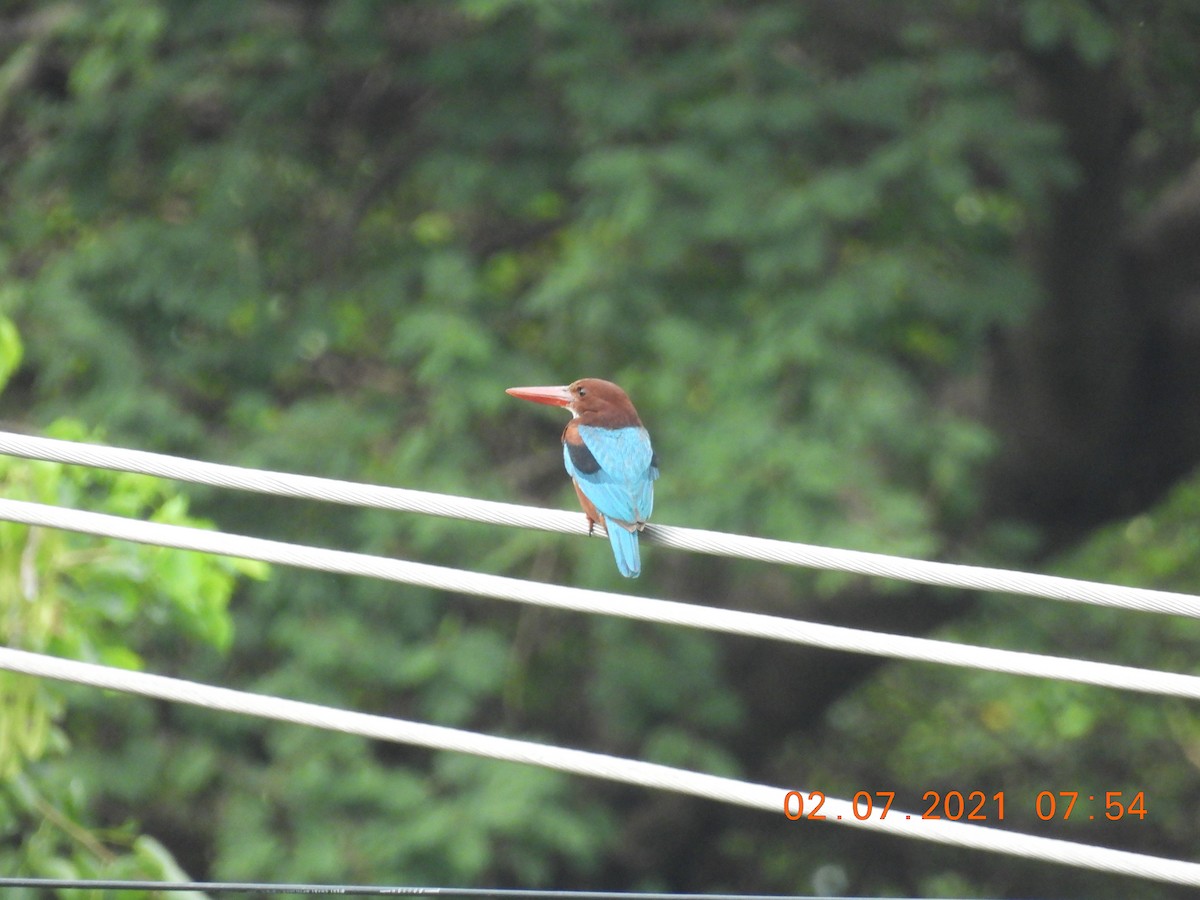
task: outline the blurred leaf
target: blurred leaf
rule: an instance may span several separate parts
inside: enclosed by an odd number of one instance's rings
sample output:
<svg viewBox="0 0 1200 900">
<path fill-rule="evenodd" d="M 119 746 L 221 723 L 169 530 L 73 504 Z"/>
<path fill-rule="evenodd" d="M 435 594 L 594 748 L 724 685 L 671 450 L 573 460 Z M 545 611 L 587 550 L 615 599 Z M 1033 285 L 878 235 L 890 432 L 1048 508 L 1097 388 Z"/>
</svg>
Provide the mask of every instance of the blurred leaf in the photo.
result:
<svg viewBox="0 0 1200 900">
<path fill-rule="evenodd" d="M 1024 523 L 990 521 L 984 475 L 998 443 L 979 416 L 995 332 L 1023 323 L 1042 298 L 1038 248 L 1052 231 L 1054 198 L 1087 180 L 1042 99 L 1060 54 L 1120 83 L 1133 133 L 1116 189 L 1134 212 L 1198 154 L 1195 4 L 897 2 L 844 4 L 469 0 L 440 4 L 106 0 L 92 4 L 10 4 L 0 15 L 6 50 L 0 65 L 0 315 L 0 361 L 3 413 L 13 427 L 230 463 L 575 509 L 558 442 L 565 416 L 513 402 L 503 387 L 595 376 L 617 379 L 633 396 L 663 462 L 655 521 L 901 554 L 1030 559 L 1042 545 Z M 824 734 L 831 760 L 807 753 L 800 771 L 841 776 L 852 791 L 890 775 L 916 787 L 931 774 L 1031 787 L 1087 769 L 1125 777 L 1122 730 L 1168 749 L 1129 757 L 1176 788 L 1181 803 L 1137 839 L 1194 846 L 1183 724 L 1165 732 L 1159 712 L 1093 694 L 887 668 L 862 694 L 786 735 L 746 713 L 768 698 L 783 710 L 847 688 L 791 680 L 787 647 L 761 650 L 772 698 L 729 642 L 389 584 L 160 551 L 0 525 L 0 622 L 13 643 L 339 706 L 751 773 L 787 771 L 799 742 Z M 186 866 L 220 877 L 552 885 L 648 880 L 656 887 L 871 893 L 1011 893 L 1011 879 L 946 875 L 941 857 L 909 860 L 903 885 L 840 858 L 845 846 L 716 815 L 686 819 L 661 796 L 629 796 L 535 771 L 71 692 L 69 757 L 59 694 L 39 686 L 28 733 L 47 778 L 79 793 L 79 819 L 113 825 L 116 856 L 139 861 L 124 821 L 145 820 Z M 430 517 L 172 485 L 154 479 L 2 460 L 5 495 L 563 583 L 806 615 L 838 610 L 858 580 L 645 549 L 645 575 L 635 586 L 617 576 L 604 542 Z M 1121 628 L 1101 615 L 1087 624 L 994 601 L 954 633 L 990 643 L 1059 642 L 1187 669 L 1194 654 L 1187 625 Z M 1195 590 L 1193 508 L 1182 494 L 1171 507 L 1117 526 L 1075 561 L 1086 572 Z M 97 869 L 96 853 L 61 854 L 63 835 L 45 827 L 32 834 L 47 870 Z M 10 808 L 9 848 L 25 837 L 29 810 L 0 791 Z M 644 836 L 667 817 L 689 851 Z"/>
</svg>

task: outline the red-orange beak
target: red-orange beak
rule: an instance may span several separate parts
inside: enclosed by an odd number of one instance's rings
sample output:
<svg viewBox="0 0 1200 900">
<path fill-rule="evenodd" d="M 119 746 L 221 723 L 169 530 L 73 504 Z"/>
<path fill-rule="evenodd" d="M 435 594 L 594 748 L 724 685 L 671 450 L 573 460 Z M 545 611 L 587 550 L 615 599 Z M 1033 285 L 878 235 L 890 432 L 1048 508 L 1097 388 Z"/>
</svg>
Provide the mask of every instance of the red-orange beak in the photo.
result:
<svg viewBox="0 0 1200 900">
<path fill-rule="evenodd" d="M 529 387 L 515 387 L 506 389 L 506 393 L 518 398 L 538 403 L 565 407 L 570 405 L 574 399 L 567 386 L 533 386 Z"/>
</svg>

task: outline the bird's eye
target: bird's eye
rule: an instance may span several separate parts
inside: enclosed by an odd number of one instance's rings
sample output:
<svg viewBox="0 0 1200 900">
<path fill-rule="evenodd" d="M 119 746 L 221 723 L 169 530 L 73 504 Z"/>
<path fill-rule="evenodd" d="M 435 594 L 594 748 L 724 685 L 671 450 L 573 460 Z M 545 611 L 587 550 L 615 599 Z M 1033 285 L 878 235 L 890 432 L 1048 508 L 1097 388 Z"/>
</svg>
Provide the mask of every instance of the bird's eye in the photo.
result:
<svg viewBox="0 0 1200 900">
<path fill-rule="evenodd" d="M 577 393 L 580 398 L 586 396 L 587 392 L 586 388 L 581 386 L 576 389 Z"/>
</svg>

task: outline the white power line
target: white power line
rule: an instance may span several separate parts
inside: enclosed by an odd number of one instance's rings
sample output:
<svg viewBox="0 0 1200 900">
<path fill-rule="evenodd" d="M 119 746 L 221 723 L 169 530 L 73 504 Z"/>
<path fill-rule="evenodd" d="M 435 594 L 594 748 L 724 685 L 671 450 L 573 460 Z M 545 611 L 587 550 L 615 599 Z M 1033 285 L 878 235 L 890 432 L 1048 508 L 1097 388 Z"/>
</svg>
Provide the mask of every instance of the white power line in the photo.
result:
<svg viewBox="0 0 1200 900">
<path fill-rule="evenodd" d="M 786 793 L 799 787 L 780 788 L 586 751 L 557 747 L 238 691 L 183 680 L 69 660 L 0 647 L 0 669 L 244 715 L 321 728 L 364 737 L 541 766 L 570 773 L 685 794 L 782 814 Z M 849 801 L 827 797 L 821 810 L 828 821 L 895 835 L 1161 881 L 1200 887 L 1200 864 L 1092 846 L 944 819 L 934 820 L 897 810 L 859 820 L 860 811 Z M 795 822 L 799 838 L 810 821 Z"/>
<path fill-rule="evenodd" d="M 876 632 L 788 619 L 778 616 L 555 585 L 364 554 L 308 546 L 11 500 L 0 499 L 0 519 L 150 544 L 342 574 L 365 576 L 437 589 L 549 607 L 784 641 L 828 649 L 1061 680 L 1200 700 L 1200 677 L 1125 666 Z"/>
<path fill-rule="evenodd" d="M 211 486 L 344 504 L 436 515 L 474 521 L 575 534 L 587 534 L 587 524 L 582 514 L 443 494 L 211 463 L 154 453 L 0 432 L 0 453 L 28 458 L 133 472 Z M 652 523 L 643 534 L 648 542 L 676 549 L 957 588 L 1015 594 L 1144 611 L 1200 617 L 1200 597 L 1181 593 L 1120 586 L 1039 574 L 914 559 Z"/>
<path fill-rule="evenodd" d="M 403 561 L 0 499 L 0 519 L 171 547 L 393 581 L 532 604 L 787 641 L 830 649 L 976 668 L 1200 699 L 1200 677 L 800 622 L 767 615 L 563 587 Z M 538 765 L 769 810 L 780 810 L 786 790 L 646 763 L 327 708 L 0 648 L 0 668 L 372 737 Z M 579 514 L 402 489 L 225 466 L 155 454 L 0 433 L 0 453 L 135 472 L 220 487 L 581 534 L 587 529 Z M 931 562 L 660 525 L 646 531 L 651 542 L 682 549 L 970 589 L 998 591 L 1133 609 L 1200 616 L 1200 597 L 1033 574 Z M 828 797 L 823 808 L 832 821 L 894 834 L 1158 880 L 1200 886 L 1200 865 L 943 820 L 925 820 L 897 811 L 888 818 L 859 820 L 857 806 Z"/>
</svg>

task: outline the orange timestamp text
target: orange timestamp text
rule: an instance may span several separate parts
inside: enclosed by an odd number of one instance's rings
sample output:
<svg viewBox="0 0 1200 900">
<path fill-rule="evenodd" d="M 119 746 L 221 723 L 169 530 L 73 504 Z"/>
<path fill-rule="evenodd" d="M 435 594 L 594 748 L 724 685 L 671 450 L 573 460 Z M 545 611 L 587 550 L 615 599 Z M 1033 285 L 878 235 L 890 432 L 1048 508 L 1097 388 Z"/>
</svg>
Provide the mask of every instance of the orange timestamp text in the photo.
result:
<svg viewBox="0 0 1200 900">
<path fill-rule="evenodd" d="M 921 814 L 891 812 L 897 792 L 860 790 L 854 794 L 849 811 L 853 818 L 863 822 L 871 818 L 886 819 L 890 813 L 907 819 L 982 822 L 1005 820 L 1006 792 L 1000 791 L 990 794 L 981 790 L 967 791 L 927 791 L 921 796 L 926 808 Z M 1106 791 L 1098 794 L 1078 791 L 1044 791 L 1037 792 L 1032 802 L 1034 814 L 1042 821 L 1079 819 L 1116 821 L 1134 817 L 1143 821 L 1147 814 L 1145 792 Z M 843 819 L 849 816 L 826 810 L 827 795 L 820 791 L 803 792 L 792 790 L 784 795 L 783 810 L 789 821 Z M 832 801 L 840 810 L 845 808 L 844 802 Z"/>
</svg>

